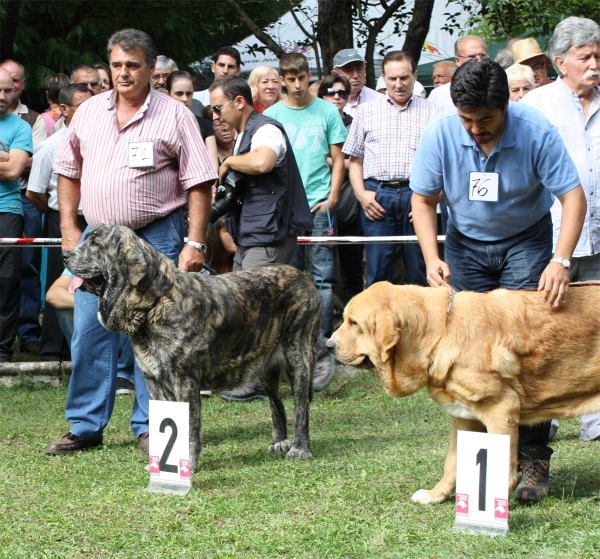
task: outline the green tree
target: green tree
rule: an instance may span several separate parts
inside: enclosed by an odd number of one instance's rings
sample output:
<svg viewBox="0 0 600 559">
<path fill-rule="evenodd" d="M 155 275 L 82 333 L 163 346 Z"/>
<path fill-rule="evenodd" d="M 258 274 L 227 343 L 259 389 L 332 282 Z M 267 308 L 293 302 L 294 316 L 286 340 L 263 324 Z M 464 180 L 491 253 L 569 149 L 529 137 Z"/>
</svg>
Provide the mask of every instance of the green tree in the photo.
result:
<svg viewBox="0 0 600 559">
<path fill-rule="evenodd" d="M 82 63 L 94 63 L 101 60 L 107 61 L 106 44 L 111 34 L 119 29 L 132 27 L 146 31 L 153 39 L 159 52 L 175 60 L 181 69 L 186 68 L 210 55 L 220 46 L 236 44 L 248 34 L 246 25 L 236 18 L 231 18 L 231 11 L 223 1 L 214 0 L 0 0 L 0 59 L 14 58 L 26 67 L 27 84 L 25 102 L 39 109 L 44 108 L 43 83 L 48 74 L 58 72 L 69 74 L 72 68 Z M 286 8 L 276 0 L 246 0 L 245 8 L 256 24 L 262 27 L 276 20 Z"/>
</svg>

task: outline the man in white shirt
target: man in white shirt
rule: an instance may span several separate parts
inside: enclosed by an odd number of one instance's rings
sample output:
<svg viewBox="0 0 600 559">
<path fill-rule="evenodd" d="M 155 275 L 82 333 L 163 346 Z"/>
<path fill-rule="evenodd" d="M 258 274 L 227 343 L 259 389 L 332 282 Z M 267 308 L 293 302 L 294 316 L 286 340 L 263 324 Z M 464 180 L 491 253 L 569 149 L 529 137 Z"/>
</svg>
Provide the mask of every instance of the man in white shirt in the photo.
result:
<svg viewBox="0 0 600 559">
<path fill-rule="evenodd" d="M 593 20 L 577 17 L 569 17 L 558 24 L 548 45 L 548 53 L 559 76 L 555 82 L 531 91 L 520 101 L 539 109 L 557 129 L 577 169 L 587 202 L 587 210 L 582 232 L 571 261 L 570 274 L 571 281 L 600 280 L 600 53 L 600 27 Z M 583 416 L 580 435 L 582 440 L 600 440 L 600 412 Z M 560 231 L 561 221 L 561 206 L 557 200 L 551 210 L 554 227 L 554 247 Z M 552 425 L 557 428 L 556 419 Z"/>
<path fill-rule="evenodd" d="M 241 57 L 239 51 L 233 47 L 225 46 L 217 50 L 213 56 L 213 62 L 211 69 L 214 75 L 214 82 L 228 75 L 239 76 L 241 72 Z M 193 98 L 197 100 L 205 106 L 210 106 L 210 102 L 209 89 L 193 93 Z"/>
<path fill-rule="evenodd" d="M 489 58 L 487 47 L 485 43 L 481 38 L 474 36 L 467 35 L 458 39 L 454 44 L 456 66 L 459 67 L 466 62 L 473 60 L 481 60 Z M 451 82 L 449 82 L 434 88 L 428 99 L 430 102 L 435 104 L 441 109 L 454 106 L 451 99 L 450 92 L 450 86 Z"/>
</svg>

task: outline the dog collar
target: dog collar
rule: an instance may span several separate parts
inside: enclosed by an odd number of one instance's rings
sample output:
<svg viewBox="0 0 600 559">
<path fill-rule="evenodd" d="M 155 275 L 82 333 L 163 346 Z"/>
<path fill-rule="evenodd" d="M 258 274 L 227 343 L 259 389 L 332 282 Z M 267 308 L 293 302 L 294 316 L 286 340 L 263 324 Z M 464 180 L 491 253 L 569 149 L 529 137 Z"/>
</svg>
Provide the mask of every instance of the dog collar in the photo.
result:
<svg viewBox="0 0 600 559">
<path fill-rule="evenodd" d="M 448 300 L 447 315 L 450 313 L 454 297 L 458 292 L 453 289 L 452 290 L 451 292 L 450 292 Z"/>
</svg>

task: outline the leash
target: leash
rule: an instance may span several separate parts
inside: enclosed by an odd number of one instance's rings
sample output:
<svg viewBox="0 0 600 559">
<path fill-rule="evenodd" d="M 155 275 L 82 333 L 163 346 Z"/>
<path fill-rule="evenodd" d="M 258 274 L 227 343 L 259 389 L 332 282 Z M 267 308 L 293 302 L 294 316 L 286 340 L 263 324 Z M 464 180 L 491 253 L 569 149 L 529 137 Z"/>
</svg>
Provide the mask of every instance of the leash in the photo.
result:
<svg viewBox="0 0 600 559">
<path fill-rule="evenodd" d="M 326 200 L 326 210 L 328 222 L 328 228 L 326 232 L 328 236 L 333 236 L 335 232 L 333 226 L 333 219 L 330 212 L 329 207 L 328 200 Z M 321 280 L 318 290 L 319 296 L 321 293 L 324 281 L 325 274 L 328 268 L 329 262 L 330 252 L 328 249 L 326 256 L 326 258 Z"/>
</svg>

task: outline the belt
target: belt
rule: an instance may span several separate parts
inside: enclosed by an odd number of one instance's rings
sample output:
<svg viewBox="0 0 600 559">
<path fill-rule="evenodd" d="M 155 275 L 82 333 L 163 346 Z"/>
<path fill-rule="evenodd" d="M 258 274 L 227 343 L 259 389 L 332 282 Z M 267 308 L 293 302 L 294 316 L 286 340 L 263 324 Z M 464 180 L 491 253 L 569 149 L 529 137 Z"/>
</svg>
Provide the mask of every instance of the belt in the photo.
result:
<svg viewBox="0 0 600 559">
<path fill-rule="evenodd" d="M 397 188 L 408 187 L 409 185 L 409 180 L 386 181 L 381 181 L 373 179 L 369 179 L 367 180 L 372 180 L 377 183 L 381 186 L 391 188 Z"/>
</svg>

